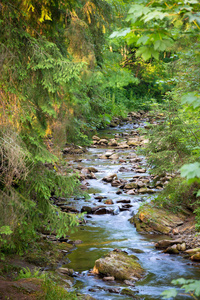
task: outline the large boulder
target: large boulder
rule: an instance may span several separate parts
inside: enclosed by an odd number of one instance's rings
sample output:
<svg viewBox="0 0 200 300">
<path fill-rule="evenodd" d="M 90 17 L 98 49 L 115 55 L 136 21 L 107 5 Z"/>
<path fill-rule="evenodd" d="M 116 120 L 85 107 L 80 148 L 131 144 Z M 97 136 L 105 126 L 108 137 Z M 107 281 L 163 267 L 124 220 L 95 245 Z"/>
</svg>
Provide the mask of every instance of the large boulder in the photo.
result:
<svg viewBox="0 0 200 300">
<path fill-rule="evenodd" d="M 140 232 L 150 232 L 166 234 L 170 234 L 175 227 L 182 225 L 187 216 L 181 213 L 173 213 L 173 212 L 163 208 L 154 207 L 149 204 L 147 204 L 140 208 L 138 212 L 130 221 L 134 223 L 136 227 L 136 229 Z"/>
<path fill-rule="evenodd" d="M 136 256 L 130 255 L 130 256 L 124 252 L 119 252 L 114 250 L 106 255 L 104 258 L 101 258 L 95 261 L 95 265 L 93 269 L 93 274 L 98 274 L 104 276 L 112 276 L 117 280 L 122 280 L 120 281 L 128 280 L 135 281 L 140 279 L 145 276 L 145 271 L 140 265 Z"/>
</svg>

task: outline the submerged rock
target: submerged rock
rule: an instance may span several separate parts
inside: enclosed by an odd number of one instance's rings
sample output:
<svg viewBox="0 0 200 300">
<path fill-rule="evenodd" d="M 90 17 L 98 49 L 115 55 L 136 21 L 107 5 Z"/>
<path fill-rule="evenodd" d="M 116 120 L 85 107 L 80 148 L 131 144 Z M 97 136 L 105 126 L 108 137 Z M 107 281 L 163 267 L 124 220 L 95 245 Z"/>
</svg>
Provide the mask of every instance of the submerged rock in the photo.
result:
<svg viewBox="0 0 200 300">
<path fill-rule="evenodd" d="M 133 256 L 134 255 L 129 256 L 129 255 L 123 252 L 122 252 L 113 251 L 109 253 L 103 258 L 101 258 L 95 261 L 95 265 L 93 269 L 93 274 L 98 274 L 104 276 L 112 276 L 117 280 L 122 280 L 120 281 L 129 280 L 133 280 L 135 281 L 140 279 L 144 277 L 145 273 L 144 269 L 141 267 L 138 261 L 137 257 Z"/>
</svg>

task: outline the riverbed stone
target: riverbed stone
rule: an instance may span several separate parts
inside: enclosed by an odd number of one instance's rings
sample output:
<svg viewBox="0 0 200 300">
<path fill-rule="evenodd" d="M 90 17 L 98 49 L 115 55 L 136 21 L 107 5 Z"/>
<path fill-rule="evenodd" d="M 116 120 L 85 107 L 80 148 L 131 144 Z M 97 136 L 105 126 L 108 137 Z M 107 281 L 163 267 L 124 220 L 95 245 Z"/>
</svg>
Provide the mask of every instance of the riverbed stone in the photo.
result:
<svg viewBox="0 0 200 300">
<path fill-rule="evenodd" d="M 57 269 L 57 271 L 63 274 L 65 274 L 69 276 L 73 276 L 74 270 L 72 269 L 60 267 L 60 268 Z"/>
<path fill-rule="evenodd" d="M 99 142 L 99 144 L 103 145 L 104 144 L 108 145 L 106 144 L 108 144 L 108 140 L 106 139 L 100 139 Z"/>
<path fill-rule="evenodd" d="M 116 139 L 110 139 L 109 143 L 108 144 L 109 146 L 114 147 L 118 145 L 118 143 Z"/>
<path fill-rule="evenodd" d="M 119 158 L 119 154 L 115 153 L 114 153 L 108 158 L 111 159 L 115 160 Z"/>
<path fill-rule="evenodd" d="M 118 200 L 117 203 L 122 203 L 127 204 L 131 203 L 131 200 L 129 199 L 125 199 L 121 200 Z"/>
<path fill-rule="evenodd" d="M 112 199 L 108 199 L 104 201 L 104 204 L 111 205 L 113 204 L 113 200 Z"/>
<path fill-rule="evenodd" d="M 108 158 L 115 153 L 114 152 L 114 151 L 111 150 L 104 153 L 104 155 Z"/>
<path fill-rule="evenodd" d="M 190 255 L 193 255 L 199 252 L 200 252 L 200 248 L 196 248 L 192 249 L 189 249 L 184 252 L 188 254 Z"/>
<path fill-rule="evenodd" d="M 124 288 L 122 289 L 120 294 L 123 295 L 129 296 L 135 298 L 133 299 L 138 299 L 140 298 L 136 295 L 136 291 L 134 291 L 128 288 Z"/>
<path fill-rule="evenodd" d="M 115 180 L 113 180 L 111 184 L 111 186 L 116 187 L 121 186 L 122 185 L 122 181 L 117 179 Z"/>
<path fill-rule="evenodd" d="M 131 183 L 127 183 L 124 187 L 126 189 L 132 189 L 137 188 L 137 183 L 135 182 L 129 182 Z"/>
<path fill-rule="evenodd" d="M 137 186 L 140 188 L 142 188 L 146 186 L 145 182 L 144 182 L 140 180 L 141 181 L 137 181 Z"/>
<path fill-rule="evenodd" d="M 164 251 L 165 253 L 174 254 L 179 254 L 179 252 L 177 248 L 177 246 L 175 243 L 173 246 L 169 247 Z"/>
<path fill-rule="evenodd" d="M 93 273 L 96 274 L 107 276 L 112 276 L 117 280 L 122 280 L 120 281 L 129 280 L 138 280 L 144 277 L 145 273 L 144 269 L 141 267 L 138 261 L 137 257 L 136 257 L 132 255 L 130 256 L 123 252 L 111 251 L 111 252 L 107 254 L 104 258 L 101 258 L 95 261 L 95 265 L 93 269 Z"/>
<path fill-rule="evenodd" d="M 138 168 L 136 171 L 139 173 L 145 173 L 146 171 L 146 169 L 142 168 Z"/>
<path fill-rule="evenodd" d="M 200 252 L 198 252 L 192 256 L 191 259 L 191 260 L 196 261 L 198 261 L 199 263 L 200 259 Z"/>
<path fill-rule="evenodd" d="M 135 195 L 136 193 L 135 189 L 130 189 L 132 190 L 128 190 L 126 194 L 131 195 Z"/>
<path fill-rule="evenodd" d="M 102 180 L 109 183 L 110 182 L 111 182 L 115 179 L 119 179 L 117 178 L 117 174 L 112 174 L 110 175 L 109 175 L 103 178 Z"/>
<path fill-rule="evenodd" d="M 138 193 L 144 194 L 149 193 L 155 193 L 155 191 L 151 189 L 147 188 L 140 188 L 138 191 Z"/>
<path fill-rule="evenodd" d="M 136 138 L 128 138 L 127 144 L 130 146 L 136 146 L 140 145 L 140 141 Z"/>
<path fill-rule="evenodd" d="M 92 137 L 93 140 L 100 141 L 100 137 L 99 137 L 95 135 Z"/>
<path fill-rule="evenodd" d="M 87 214 L 91 214 L 92 212 L 92 208 L 89 206 L 84 206 L 81 208 L 81 212 L 86 212 Z"/>
<path fill-rule="evenodd" d="M 89 172 L 95 173 L 99 171 L 94 167 L 88 167 Z"/>
<path fill-rule="evenodd" d="M 165 240 L 161 240 L 156 243 L 155 246 L 157 248 L 163 249 L 173 245 L 175 244 L 179 244 L 183 242 L 182 239 L 171 240 L 163 239 Z"/>
<path fill-rule="evenodd" d="M 108 276 L 110 277 L 103 277 L 103 280 L 106 281 L 114 281 L 116 279 L 112 276 Z"/>
<path fill-rule="evenodd" d="M 110 209 L 105 207 L 100 207 L 96 209 L 95 208 L 94 214 L 98 215 L 109 214 L 110 214 L 114 211 Z"/>
<path fill-rule="evenodd" d="M 119 149 L 125 149 L 129 148 L 129 146 L 126 142 L 122 142 L 116 147 Z"/>
</svg>

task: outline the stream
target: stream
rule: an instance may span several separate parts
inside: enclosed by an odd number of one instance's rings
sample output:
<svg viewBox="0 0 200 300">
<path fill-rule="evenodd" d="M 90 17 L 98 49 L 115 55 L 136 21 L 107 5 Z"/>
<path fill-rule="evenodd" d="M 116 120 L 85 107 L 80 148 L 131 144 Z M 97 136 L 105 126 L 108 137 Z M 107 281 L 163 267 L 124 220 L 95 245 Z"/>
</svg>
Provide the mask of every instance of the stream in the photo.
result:
<svg viewBox="0 0 200 300">
<path fill-rule="evenodd" d="M 84 294 L 88 294 L 97 299 L 104 299 L 109 300 L 120 299 L 126 300 L 133 299 L 133 297 L 120 294 L 119 291 L 123 288 L 128 288 L 136 292 L 136 295 L 141 297 L 141 299 L 162 299 L 161 294 L 164 290 L 175 287 L 171 284 L 171 280 L 183 277 L 186 279 L 200 279 L 200 270 L 199 265 L 188 260 L 179 255 L 172 255 L 163 253 L 155 249 L 154 242 L 164 238 L 162 235 L 145 234 L 139 234 L 129 220 L 138 209 L 141 204 L 152 199 L 156 194 L 146 194 L 128 195 L 122 191 L 121 195 L 115 193 L 120 189 L 117 187 L 112 187 L 110 183 L 102 181 L 103 177 L 116 173 L 118 178 L 130 180 L 134 175 L 138 175 L 136 171 L 119 171 L 120 167 L 130 168 L 130 157 L 135 154 L 134 148 L 124 149 L 116 149 L 115 152 L 119 154 L 119 159 L 114 160 L 101 158 L 99 157 L 111 148 L 109 147 L 90 147 L 88 152 L 78 156 L 67 155 L 66 161 L 74 167 L 80 166 L 85 168 L 90 167 L 95 167 L 98 171 L 95 175 L 97 179 L 87 179 L 89 196 L 91 197 L 87 200 L 83 198 L 73 199 L 66 205 L 71 205 L 80 211 L 83 206 L 95 207 L 103 204 L 104 199 L 100 202 L 96 197 L 100 196 L 106 199 L 112 199 L 113 203 L 105 205 L 114 211 L 114 214 L 105 214 L 101 215 L 91 214 L 85 216 L 85 224 L 80 225 L 77 231 L 70 234 L 70 240 L 81 240 L 83 243 L 76 245 L 76 249 L 67 255 L 70 262 L 65 267 L 71 268 L 76 272 L 74 289 L 75 288 Z M 94 266 L 95 261 L 116 248 L 123 250 L 129 254 L 133 254 L 137 256 L 142 267 L 146 270 L 147 274 L 145 278 L 137 282 L 134 287 L 125 285 L 124 283 L 115 281 L 104 281 L 100 278 L 91 274 L 90 271 Z M 144 120 L 139 122 L 139 124 L 129 123 L 117 127 L 103 130 L 97 134 L 101 137 L 108 138 L 112 138 L 117 134 L 123 138 L 122 134 L 130 132 L 144 126 Z M 122 204 L 116 201 L 121 200 L 130 200 L 131 207 L 127 210 L 119 209 Z M 140 156 L 141 160 L 140 164 L 144 169 L 146 166 L 146 162 L 144 157 Z M 179 295 L 175 299 L 189 299 L 189 297 Z M 139 175 L 144 176 L 149 175 L 148 171 Z"/>
</svg>

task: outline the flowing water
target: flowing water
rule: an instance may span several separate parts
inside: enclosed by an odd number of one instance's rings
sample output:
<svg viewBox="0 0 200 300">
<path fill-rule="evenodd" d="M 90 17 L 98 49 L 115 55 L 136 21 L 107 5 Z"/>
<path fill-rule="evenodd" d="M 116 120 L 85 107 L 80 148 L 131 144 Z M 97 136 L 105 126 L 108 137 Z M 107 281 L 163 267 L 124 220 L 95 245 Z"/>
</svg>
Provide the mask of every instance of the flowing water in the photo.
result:
<svg viewBox="0 0 200 300">
<path fill-rule="evenodd" d="M 89 294 L 96 299 L 117 300 L 128 300 L 134 298 L 116 293 L 116 289 L 120 290 L 128 286 L 120 282 L 106 282 L 89 272 L 93 267 L 96 259 L 103 257 L 103 255 L 116 248 L 124 250 L 129 254 L 133 254 L 137 256 L 141 265 L 147 272 L 147 276 L 142 281 L 138 281 L 134 287 L 127 287 L 134 291 L 143 299 L 162 299 L 161 295 L 162 291 L 174 287 L 171 283 L 172 280 L 182 277 L 189 279 L 200 279 L 200 265 L 192 262 L 182 257 L 163 253 L 155 249 L 154 244 L 158 239 L 163 239 L 163 236 L 147 235 L 139 234 L 129 220 L 133 214 L 137 212 L 139 206 L 146 201 L 150 201 L 153 196 L 147 195 L 128 195 L 124 193 L 116 195 L 117 187 L 112 187 L 110 183 L 106 183 L 102 181 L 103 177 L 116 173 L 118 178 L 131 179 L 136 173 L 132 171 L 124 172 L 119 172 L 120 167 L 130 168 L 129 158 L 136 152 L 132 149 L 116 150 L 124 161 L 120 163 L 119 160 L 100 159 L 99 156 L 109 150 L 104 148 L 90 148 L 87 153 L 79 157 L 80 161 L 72 157 L 66 159 L 75 166 L 80 165 L 84 167 L 94 166 L 99 172 L 95 173 L 97 179 L 87 180 L 89 187 L 90 199 L 86 200 L 82 198 L 75 200 L 73 198 L 70 204 L 80 210 L 82 206 L 89 206 L 93 207 L 103 204 L 103 199 L 101 203 L 94 197 L 101 196 L 112 200 L 114 204 L 106 206 L 112 208 L 117 214 L 91 215 L 85 217 L 86 224 L 79 227 L 78 231 L 70 235 L 70 240 L 80 240 L 82 241 L 73 252 L 68 255 L 70 263 L 65 266 L 76 270 L 75 286 L 82 293 Z M 115 133 L 120 133 L 129 132 L 137 127 L 143 126 L 142 122 L 140 125 L 129 124 L 113 129 L 101 132 L 101 136 L 113 138 Z M 127 199 L 131 200 L 132 207 L 126 211 L 119 211 L 117 200 Z M 145 158 L 141 157 L 140 165 L 145 166 Z M 175 299 L 189 299 L 185 296 L 179 296 Z M 148 175 L 148 173 L 144 173 L 142 176 Z"/>
</svg>

